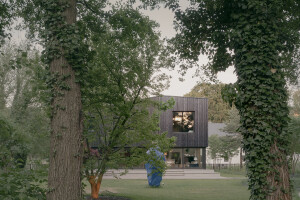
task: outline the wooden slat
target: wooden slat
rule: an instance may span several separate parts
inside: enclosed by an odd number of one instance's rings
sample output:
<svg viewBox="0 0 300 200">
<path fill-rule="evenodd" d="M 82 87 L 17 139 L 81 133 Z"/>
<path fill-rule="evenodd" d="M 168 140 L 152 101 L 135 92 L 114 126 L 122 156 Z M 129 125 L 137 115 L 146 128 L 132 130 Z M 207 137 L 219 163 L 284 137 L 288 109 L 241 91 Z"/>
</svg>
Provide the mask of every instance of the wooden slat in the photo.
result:
<svg viewBox="0 0 300 200">
<path fill-rule="evenodd" d="M 208 120 L 207 116 L 208 108 L 208 102 L 207 98 L 196 98 L 188 97 L 164 96 L 156 99 L 164 102 L 170 99 L 170 98 L 174 98 L 175 102 L 176 102 L 174 107 L 162 113 L 160 119 L 160 126 L 161 132 L 168 131 L 168 135 L 169 137 L 173 136 L 177 136 L 176 147 L 181 147 L 185 148 L 190 147 L 207 147 L 208 143 Z M 195 118 L 194 133 L 173 133 L 173 111 L 191 112 L 195 112 Z"/>
</svg>

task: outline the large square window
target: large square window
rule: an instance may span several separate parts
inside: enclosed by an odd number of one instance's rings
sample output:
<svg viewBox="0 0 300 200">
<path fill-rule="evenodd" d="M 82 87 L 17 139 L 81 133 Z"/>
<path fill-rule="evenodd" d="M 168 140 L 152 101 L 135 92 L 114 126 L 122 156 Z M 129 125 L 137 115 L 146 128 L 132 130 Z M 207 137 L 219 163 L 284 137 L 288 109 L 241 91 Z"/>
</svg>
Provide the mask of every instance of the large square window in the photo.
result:
<svg viewBox="0 0 300 200">
<path fill-rule="evenodd" d="M 175 111 L 177 112 L 173 112 L 173 132 L 194 132 L 194 112 L 181 112 Z"/>
</svg>

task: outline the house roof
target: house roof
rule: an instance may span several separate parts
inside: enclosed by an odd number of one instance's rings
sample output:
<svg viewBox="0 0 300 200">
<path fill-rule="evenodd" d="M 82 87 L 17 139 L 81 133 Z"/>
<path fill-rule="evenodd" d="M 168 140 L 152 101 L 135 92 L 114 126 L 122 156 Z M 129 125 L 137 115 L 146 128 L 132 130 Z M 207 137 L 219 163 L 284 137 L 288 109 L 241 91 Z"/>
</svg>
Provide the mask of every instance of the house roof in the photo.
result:
<svg viewBox="0 0 300 200">
<path fill-rule="evenodd" d="M 223 123 L 216 123 L 208 122 L 208 137 L 212 135 L 216 135 L 223 136 L 227 135 L 227 133 L 221 130 L 225 127 L 225 124 Z"/>
</svg>

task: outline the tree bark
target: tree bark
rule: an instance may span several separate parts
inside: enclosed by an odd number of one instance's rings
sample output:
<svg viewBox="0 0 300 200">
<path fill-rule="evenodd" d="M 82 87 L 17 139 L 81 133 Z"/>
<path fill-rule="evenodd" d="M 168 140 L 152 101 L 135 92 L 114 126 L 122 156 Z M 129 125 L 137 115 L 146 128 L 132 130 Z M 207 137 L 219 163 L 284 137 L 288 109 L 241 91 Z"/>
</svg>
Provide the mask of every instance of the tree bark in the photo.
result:
<svg viewBox="0 0 300 200">
<path fill-rule="evenodd" d="M 240 146 L 240 169 L 244 168 L 243 167 L 243 155 L 242 154 L 243 150 Z"/>
<path fill-rule="evenodd" d="M 275 160 L 276 164 L 274 164 L 275 172 L 269 172 L 267 176 L 268 181 L 270 185 L 270 187 L 274 189 L 274 191 L 267 196 L 267 200 L 291 200 L 292 198 L 290 192 L 290 180 L 289 175 L 288 160 L 285 154 L 282 152 L 280 150 L 277 146 L 277 142 L 274 142 L 274 144 L 271 148 L 270 153 L 273 155 L 277 155 Z"/>
<path fill-rule="evenodd" d="M 69 77 L 63 82 L 70 88 L 66 90 L 56 85 L 54 87 L 54 93 L 53 100 L 51 104 L 53 109 L 51 122 L 50 161 L 48 180 L 49 191 L 47 195 L 47 200 L 76 200 L 81 199 L 82 195 L 81 186 L 81 178 L 82 154 L 83 149 L 82 146 L 82 121 L 81 112 L 82 108 L 80 86 L 79 84 L 75 82 L 75 73 L 74 71 L 64 56 L 59 57 L 61 58 L 56 58 L 50 62 L 50 73 L 59 77 L 65 76 Z M 68 0 L 67 2 L 69 5 L 62 14 L 65 18 L 65 22 L 70 25 L 76 22 L 76 0 Z"/>
<path fill-rule="evenodd" d="M 92 199 L 98 199 L 99 195 L 100 188 L 102 181 L 103 175 L 101 172 L 98 177 L 96 181 L 96 176 L 90 176 L 89 178 L 89 182 L 91 186 L 91 193 Z"/>
</svg>

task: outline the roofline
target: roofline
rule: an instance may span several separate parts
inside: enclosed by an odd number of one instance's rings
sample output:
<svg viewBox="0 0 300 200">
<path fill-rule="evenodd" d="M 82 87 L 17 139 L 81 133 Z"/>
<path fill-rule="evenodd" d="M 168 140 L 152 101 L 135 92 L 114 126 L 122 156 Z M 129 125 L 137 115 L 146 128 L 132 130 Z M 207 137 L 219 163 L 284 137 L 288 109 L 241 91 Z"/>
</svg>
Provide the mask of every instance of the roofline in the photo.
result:
<svg viewBox="0 0 300 200">
<path fill-rule="evenodd" d="M 202 99 L 209 99 L 206 97 L 192 97 L 178 96 L 162 95 L 163 96 L 154 96 L 149 98 L 162 97 L 173 97 L 186 98 Z"/>
</svg>

